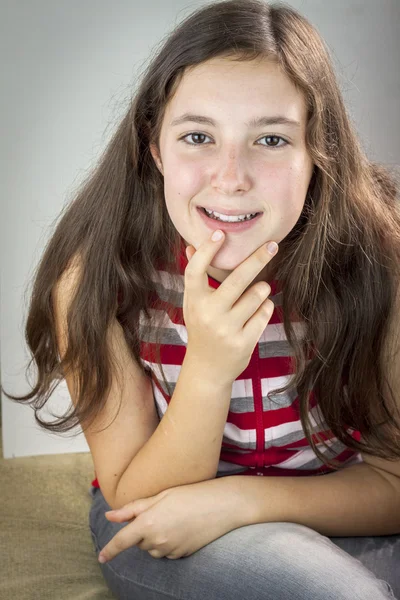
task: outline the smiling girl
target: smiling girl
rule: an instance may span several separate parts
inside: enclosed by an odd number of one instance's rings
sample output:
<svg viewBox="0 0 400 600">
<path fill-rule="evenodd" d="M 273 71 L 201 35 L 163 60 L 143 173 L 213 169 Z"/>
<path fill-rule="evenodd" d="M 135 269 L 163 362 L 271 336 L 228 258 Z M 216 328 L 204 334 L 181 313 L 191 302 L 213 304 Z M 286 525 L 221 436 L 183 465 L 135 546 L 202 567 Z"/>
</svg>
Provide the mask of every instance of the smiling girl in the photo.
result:
<svg viewBox="0 0 400 600">
<path fill-rule="evenodd" d="M 170 35 L 144 75 L 137 92 L 98 165 L 62 217 L 38 266 L 26 329 L 26 339 L 38 368 L 38 383 L 29 395 L 10 399 L 33 403 L 38 424 L 57 433 L 81 425 L 93 457 L 95 476 L 91 488 L 90 530 L 96 551 L 101 551 L 104 580 L 118 598 L 141 598 L 281 600 L 394 598 L 400 591 L 400 404 L 399 319 L 400 215 L 395 174 L 366 158 L 347 114 L 326 46 L 314 27 L 290 6 L 251 0 L 233 0 L 206 5 L 185 19 Z M 51 382 L 66 378 L 74 411 L 53 424 L 42 422 L 36 413 L 48 399 Z M 122 511 L 104 515 L 110 508 Z"/>
</svg>

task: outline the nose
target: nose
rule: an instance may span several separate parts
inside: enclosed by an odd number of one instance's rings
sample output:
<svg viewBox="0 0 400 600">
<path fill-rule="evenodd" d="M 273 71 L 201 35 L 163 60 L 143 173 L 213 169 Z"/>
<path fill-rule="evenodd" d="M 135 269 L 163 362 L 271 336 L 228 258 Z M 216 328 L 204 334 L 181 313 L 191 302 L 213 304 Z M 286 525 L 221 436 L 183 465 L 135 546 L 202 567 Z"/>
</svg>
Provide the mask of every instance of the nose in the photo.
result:
<svg viewBox="0 0 400 600">
<path fill-rule="evenodd" d="M 213 187 L 217 189 L 222 193 L 229 195 L 239 191 L 247 191 L 251 186 L 251 178 L 246 160 L 242 153 L 236 148 L 232 148 L 225 150 L 221 150 L 220 154 L 213 167 L 212 183 Z"/>
</svg>

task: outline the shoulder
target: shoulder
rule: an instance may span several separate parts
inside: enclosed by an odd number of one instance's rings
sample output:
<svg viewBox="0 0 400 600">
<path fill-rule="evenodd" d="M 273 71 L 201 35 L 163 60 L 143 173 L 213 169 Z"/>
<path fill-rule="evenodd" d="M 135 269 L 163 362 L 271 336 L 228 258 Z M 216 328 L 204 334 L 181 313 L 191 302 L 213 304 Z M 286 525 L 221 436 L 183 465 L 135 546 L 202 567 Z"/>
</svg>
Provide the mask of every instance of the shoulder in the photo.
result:
<svg viewBox="0 0 400 600">
<path fill-rule="evenodd" d="M 383 349 L 381 357 L 382 381 L 382 390 L 387 408 L 399 424 L 400 413 L 400 285 L 397 283 L 395 301 L 390 314 L 388 325 L 386 338 L 383 343 Z M 363 461 L 376 469 L 393 483 L 400 488 L 400 459 L 394 460 L 384 459 L 380 457 L 369 455 L 365 453 L 361 453 Z M 383 426 L 383 433 L 387 429 Z M 392 436 L 392 429 L 388 434 Z"/>
<path fill-rule="evenodd" d="M 400 340 L 400 283 L 396 281 L 396 294 L 394 304 L 391 308 L 388 325 L 386 338 L 384 342 L 384 364 L 388 360 L 390 360 L 392 368 L 394 366 L 393 361 L 399 362 Z"/>
<path fill-rule="evenodd" d="M 390 311 L 389 318 L 386 329 L 386 334 L 383 340 L 382 349 L 380 357 L 380 364 L 382 376 L 382 391 L 386 404 L 392 415 L 396 414 L 400 415 L 400 285 L 396 283 L 396 294 L 395 299 Z"/>
<path fill-rule="evenodd" d="M 52 304 L 55 318 L 58 324 L 64 318 L 70 304 L 76 292 L 77 286 L 81 278 L 82 268 L 83 266 L 81 256 L 77 253 L 70 260 L 53 287 L 51 295 Z"/>
<path fill-rule="evenodd" d="M 63 270 L 56 283 L 55 287 L 65 286 L 67 281 L 72 281 L 81 276 L 83 265 L 83 261 L 81 255 L 77 253 L 71 257 L 66 266 Z"/>
</svg>

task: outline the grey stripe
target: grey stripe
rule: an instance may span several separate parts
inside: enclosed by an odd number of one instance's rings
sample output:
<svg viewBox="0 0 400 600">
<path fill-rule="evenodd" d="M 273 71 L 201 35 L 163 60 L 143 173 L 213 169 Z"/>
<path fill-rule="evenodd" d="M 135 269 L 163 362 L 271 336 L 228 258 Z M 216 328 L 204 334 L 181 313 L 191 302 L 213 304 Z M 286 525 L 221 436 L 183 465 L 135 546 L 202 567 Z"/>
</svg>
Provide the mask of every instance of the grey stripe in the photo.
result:
<svg viewBox="0 0 400 600">
<path fill-rule="evenodd" d="M 176 281 L 175 277 L 167 273 L 167 277 L 164 272 L 162 276 L 170 281 L 171 285 L 167 287 L 163 285 L 161 281 L 157 280 L 152 280 L 154 285 L 154 290 L 160 299 L 171 304 L 176 307 L 183 308 L 184 286 L 184 277 L 179 275 L 179 281 Z M 270 298 L 273 302 L 275 306 L 282 306 L 282 292 L 270 296 Z M 173 285 L 178 282 L 177 286 Z"/>
<path fill-rule="evenodd" d="M 294 352 L 292 347 L 287 340 L 279 340 L 277 341 L 260 342 L 258 343 L 260 359 L 261 358 L 286 357 L 293 356 Z"/>
</svg>

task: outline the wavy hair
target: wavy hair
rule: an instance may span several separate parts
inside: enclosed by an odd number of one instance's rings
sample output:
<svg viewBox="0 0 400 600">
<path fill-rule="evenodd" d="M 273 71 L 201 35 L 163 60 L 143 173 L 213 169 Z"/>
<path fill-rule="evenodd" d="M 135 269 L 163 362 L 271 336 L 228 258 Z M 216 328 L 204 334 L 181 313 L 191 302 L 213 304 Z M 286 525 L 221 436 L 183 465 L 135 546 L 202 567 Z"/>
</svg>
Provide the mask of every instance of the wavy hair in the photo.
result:
<svg viewBox="0 0 400 600">
<path fill-rule="evenodd" d="M 299 221 L 281 243 L 279 252 L 271 265 L 283 291 L 281 313 L 288 341 L 293 348 L 293 379 L 276 394 L 297 386 L 301 420 L 307 438 L 316 455 L 327 465 L 338 467 L 315 446 L 313 429 L 308 419 L 311 388 L 317 396 L 320 409 L 331 432 L 349 448 L 386 458 L 400 458 L 400 425 L 394 418 L 395 400 L 385 374 L 389 360 L 386 341 L 395 316 L 400 264 L 400 217 L 398 205 L 399 177 L 382 164 L 370 162 L 363 151 L 344 105 L 327 47 L 314 27 L 302 15 L 282 2 L 271 3 L 255 0 L 230 0 L 211 3 L 190 14 L 172 31 L 146 69 L 127 110 L 101 157 L 62 214 L 36 269 L 25 330 L 28 347 L 37 366 L 37 381 L 31 392 L 23 396 L 5 395 L 12 400 L 33 404 L 38 425 L 54 432 L 67 432 L 79 423 L 85 431 L 105 404 L 111 381 L 113 358 L 106 341 L 110 322 L 117 317 L 133 357 L 148 378 L 152 375 L 140 362 L 139 316 L 142 311 L 147 319 L 157 319 L 157 311 L 149 312 L 159 261 L 167 261 L 171 278 L 178 274 L 177 258 L 183 241 L 167 214 L 162 177 L 148 149 L 152 142 L 159 148 L 159 137 L 165 109 L 187 69 L 219 56 L 238 61 L 265 59 L 275 62 L 303 95 L 307 106 L 306 145 L 315 166 Z M 53 291 L 62 274 L 78 255 L 82 265 L 79 281 L 67 315 L 68 347 L 62 359 L 58 354 L 52 298 Z M 50 424 L 41 420 L 37 414 L 65 374 L 75 367 L 79 381 L 77 402 L 70 412 Z M 303 340 L 297 339 L 288 313 L 298 315 L 305 324 Z M 349 428 L 361 433 L 362 439 L 356 440 Z M 163 374 L 157 339 L 157 361 Z"/>
</svg>

